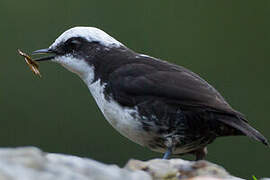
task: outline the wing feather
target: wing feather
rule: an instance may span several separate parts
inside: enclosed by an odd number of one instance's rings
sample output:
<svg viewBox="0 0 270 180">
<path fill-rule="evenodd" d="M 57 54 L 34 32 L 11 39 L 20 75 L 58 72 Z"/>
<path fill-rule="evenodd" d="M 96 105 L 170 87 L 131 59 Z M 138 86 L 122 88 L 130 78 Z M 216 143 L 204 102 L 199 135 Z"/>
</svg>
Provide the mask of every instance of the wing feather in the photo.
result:
<svg viewBox="0 0 270 180">
<path fill-rule="evenodd" d="M 149 102 L 154 99 L 158 99 L 162 102 L 175 107 L 187 107 L 192 112 L 196 113 L 196 108 L 204 109 L 215 114 L 216 120 L 237 129 L 246 135 L 267 145 L 269 145 L 265 137 L 256 130 L 246 123 L 248 122 L 241 113 L 233 109 L 220 94 L 217 90 L 196 74 L 183 67 L 167 63 L 167 62 L 149 57 L 150 58 L 144 59 L 134 60 L 118 68 L 110 74 L 109 81 L 113 97 L 116 100 L 121 104 L 125 106 L 135 106 L 148 101 Z"/>
<path fill-rule="evenodd" d="M 182 106 L 199 107 L 203 107 L 222 113 L 236 114 L 242 117 L 244 116 L 230 107 L 230 106 L 214 87 L 210 85 L 204 80 L 194 73 L 184 68 L 179 66 L 179 69 L 164 68 L 160 68 L 146 64 L 140 64 L 128 64 L 116 70 L 110 77 L 110 83 L 112 83 L 114 97 L 122 104 L 133 106 L 150 97 L 154 97 L 167 100 L 169 102 Z"/>
</svg>

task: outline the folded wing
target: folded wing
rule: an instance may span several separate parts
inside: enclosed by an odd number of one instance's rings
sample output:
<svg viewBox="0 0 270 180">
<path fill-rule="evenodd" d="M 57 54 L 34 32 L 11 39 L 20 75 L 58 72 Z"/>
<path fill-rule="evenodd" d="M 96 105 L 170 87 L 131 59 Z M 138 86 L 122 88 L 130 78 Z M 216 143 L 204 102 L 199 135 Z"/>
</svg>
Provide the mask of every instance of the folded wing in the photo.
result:
<svg viewBox="0 0 270 180">
<path fill-rule="evenodd" d="M 244 134 L 266 144 L 268 144 L 266 139 L 257 131 L 249 125 L 242 114 L 234 110 L 224 99 L 219 93 L 219 92 L 196 74 L 180 66 L 173 65 L 160 61 L 150 64 L 142 61 L 139 63 L 134 63 L 123 66 L 111 74 L 109 83 L 112 83 L 112 88 L 113 96 L 120 104 L 127 106 L 135 106 L 140 103 L 154 97 L 166 101 L 166 103 L 178 105 L 179 107 L 204 108 L 205 110 L 220 114 L 220 118 L 215 119 L 239 130 Z"/>
</svg>

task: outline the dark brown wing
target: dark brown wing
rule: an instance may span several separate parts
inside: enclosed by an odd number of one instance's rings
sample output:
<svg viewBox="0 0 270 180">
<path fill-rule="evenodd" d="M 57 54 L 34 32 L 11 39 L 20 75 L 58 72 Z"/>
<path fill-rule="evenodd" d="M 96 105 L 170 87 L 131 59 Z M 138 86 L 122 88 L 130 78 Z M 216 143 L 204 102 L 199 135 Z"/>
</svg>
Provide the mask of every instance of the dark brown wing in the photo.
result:
<svg viewBox="0 0 270 180">
<path fill-rule="evenodd" d="M 194 73 L 180 66 L 173 65 L 162 61 L 153 60 L 149 59 L 148 61 L 142 61 L 127 64 L 119 68 L 112 73 L 109 79 L 109 83 L 113 94 L 114 99 L 124 106 L 135 106 L 152 98 L 156 98 L 166 103 L 176 105 L 180 107 L 201 108 L 214 112 L 218 118 L 216 120 L 224 123 L 239 130 L 244 134 L 267 145 L 268 143 L 265 137 L 249 125 L 242 114 L 232 109 L 228 103 L 224 99 L 215 89 L 204 80 Z"/>
<path fill-rule="evenodd" d="M 141 101 L 142 97 L 155 97 L 169 100 L 182 106 L 205 107 L 221 113 L 239 114 L 239 116 L 243 116 L 241 114 L 231 108 L 229 104 L 224 99 L 215 89 L 204 80 L 194 73 L 180 66 L 175 66 L 170 67 L 166 63 L 162 66 L 168 66 L 167 68 L 161 68 L 160 61 L 158 66 L 152 66 L 148 64 L 128 64 L 118 69 L 113 73 L 112 73 L 110 82 L 113 83 L 115 98 L 126 105 L 135 105 Z"/>
</svg>

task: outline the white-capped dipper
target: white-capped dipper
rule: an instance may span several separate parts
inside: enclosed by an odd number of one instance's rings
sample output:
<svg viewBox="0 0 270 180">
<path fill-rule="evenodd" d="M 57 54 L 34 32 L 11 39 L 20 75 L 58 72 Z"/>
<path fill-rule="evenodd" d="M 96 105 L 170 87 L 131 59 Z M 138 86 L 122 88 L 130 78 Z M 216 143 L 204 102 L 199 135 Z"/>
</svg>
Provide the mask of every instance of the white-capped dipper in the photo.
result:
<svg viewBox="0 0 270 180">
<path fill-rule="evenodd" d="M 88 87 L 98 106 L 108 122 L 118 131 L 124 136 L 141 145 L 149 148 L 154 151 L 164 153 L 164 159 L 169 158 L 170 154 L 182 154 L 191 153 L 195 155 L 197 160 L 203 159 L 206 155 L 207 151 L 206 146 L 218 137 L 240 135 L 245 135 L 263 143 L 269 145 L 266 138 L 260 133 L 249 125 L 244 116 L 229 105 L 217 90 L 196 74 L 185 68 L 153 57 L 137 53 L 127 47 L 110 36 L 102 30 L 92 27 L 75 27 L 66 31 L 59 37 L 55 41 L 49 48 L 35 51 L 32 54 L 50 54 L 50 56 L 35 59 L 39 61 L 49 60 L 59 63 L 72 72 L 78 75 L 85 83 Z"/>
</svg>

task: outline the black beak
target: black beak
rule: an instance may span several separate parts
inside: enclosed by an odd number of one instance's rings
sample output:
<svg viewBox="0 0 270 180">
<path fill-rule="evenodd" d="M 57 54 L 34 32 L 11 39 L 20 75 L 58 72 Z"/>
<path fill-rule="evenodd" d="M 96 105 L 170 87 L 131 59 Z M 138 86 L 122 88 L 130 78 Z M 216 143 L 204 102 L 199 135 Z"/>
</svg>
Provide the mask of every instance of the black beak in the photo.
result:
<svg viewBox="0 0 270 180">
<path fill-rule="evenodd" d="M 39 54 L 52 54 L 54 55 L 43 57 L 41 57 L 33 60 L 38 61 L 45 61 L 49 60 L 54 59 L 56 55 L 55 52 L 48 48 L 47 49 L 43 49 L 37 50 L 31 53 L 34 55 Z"/>
</svg>

